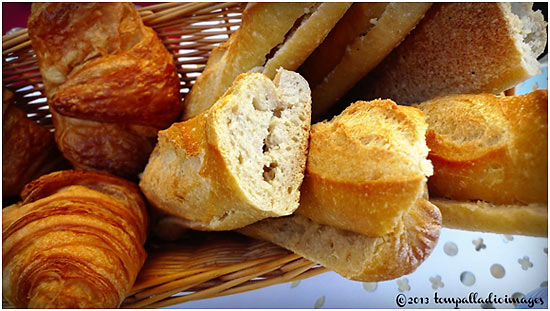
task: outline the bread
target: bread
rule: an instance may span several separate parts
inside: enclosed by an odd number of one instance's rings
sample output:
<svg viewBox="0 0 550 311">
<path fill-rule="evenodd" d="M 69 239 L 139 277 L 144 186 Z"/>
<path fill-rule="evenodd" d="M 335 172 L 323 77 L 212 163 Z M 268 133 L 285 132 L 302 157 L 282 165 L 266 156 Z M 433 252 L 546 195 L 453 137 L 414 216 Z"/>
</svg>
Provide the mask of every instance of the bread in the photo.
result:
<svg viewBox="0 0 550 311">
<path fill-rule="evenodd" d="M 312 90 L 312 116 L 314 120 L 320 119 L 337 100 L 344 95 L 362 78 L 385 58 L 403 40 L 422 18 L 432 3 L 399 3 L 354 3 L 328 35 L 324 41 L 311 55 L 298 70 L 308 81 Z"/>
<path fill-rule="evenodd" d="M 427 125 L 421 112 L 417 108 L 397 106 L 390 100 L 378 100 L 370 102 L 356 102 L 331 121 L 313 124 L 310 142 L 311 146 L 301 193 L 300 206 L 292 216 L 266 219 L 238 230 L 244 234 L 273 242 L 348 278 L 360 281 L 381 281 L 396 278 L 414 271 L 431 252 L 437 243 L 441 225 L 441 216 L 437 207 L 427 201 L 426 176 L 431 174 L 431 164 L 426 160 L 427 152 L 424 135 Z"/>
<path fill-rule="evenodd" d="M 467 201 L 451 200 L 443 198 L 430 198 L 430 202 L 438 207 L 443 217 L 443 226 L 449 228 L 474 231 L 501 233 L 515 235 L 523 235 L 544 237 L 548 235 L 548 211 L 547 204 L 537 203 L 532 203 L 523 205 L 515 204 L 495 204 L 482 201 Z"/>
<path fill-rule="evenodd" d="M 441 224 L 441 214 L 437 208 L 426 200 L 421 198 L 405 215 L 394 232 L 378 237 L 371 237 L 326 225 L 320 225 L 299 214 L 283 217 L 266 219 L 238 230 L 239 232 L 252 237 L 269 241 L 290 250 L 339 274 L 349 279 L 366 282 L 376 282 L 394 279 L 413 272 L 429 255 L 436 245 L 439 235 Z"/>
<path fill-rule="evenodd" d="M 432 173 L 432 166 L 426 158 L 428 154 L 425 139 L 426 124 L 423 114 L 416 108 L 397 105 L 390 100 L 376 100 L 369 102 L 356 102 L 330 121 L 317 123 L 312 126 L 309 152 L 298 213 L 309 218 L 318 223 L 371 236 L 380 236 L 393 232 L 403 216 L 423 193 L 427 179 Z"/>
<path fill-rule="evenodd" d="M 198 77 L 190 92 L 185 99 L 184 120 L 189 119 L 206 110 L 216 102 L 231 85 L 234 80 L 239 74 L 251 71 L 264 73 L 268 78 L 273 79 L 279 66 L 289 70 L 296 70 L 311 53 L 323 40 L 328 33 L 349 7 L 352 3 L 287 3 L 249 3 L 243 13 L 240 28 L 224 43 L 213 50 L 203 73 Z"/>
<path fill-rule="evenodd" d="M 116 177 L 105 174 L 89 172 L 61 171 L 43 176 L 27 185 L 22 194 L 23 201 L 2 210 L 2 223 L 3 297 L 17 308 L 117 308 L 129 292 L 147 255 L 143 247 L 147 234 L 148 218 L 143 200 L 136 185 Z"/>
<path fill-rule="evenodd" d="M 18 196 L 26 183 L 44 174 L 52 171 L 56 168 L 66 166 L 66 164 L 56 147 L 53 134 L 45 127 L 28 118 L 25 112 L 14 105 L 14 94 L 5 88 L 3 92 L 2 137 L 2 197 Z"/>
<path fill-rule="evenodd" d="M 161 211 L 184 219 L 188 227 L 201 230 L 229 230 L 241 227 L 264 218 L 291 214 L 298 207 L 299 189 L 302 182 L 305 165 L 310 124 L 311 104 L 310 91 L 306 81 L 299 74 L 280 69 L 273 82 L 263 74 L 253 73 L 239 75 L 229 90 L 208 110 L 196 117 L 181 123 L 176 123 L 166 130 L 159 132 L 159 142 L 152 154 L 141 178 L 140 186 L 149 201 Z"/>
<path fill-rule="evenodd" d="M 544 51 L 547 36 L 546 24 L 540 11 L 532 12 L 532 3 L 483 3 L 479 2 L 469 3 L 435 3 L 414 30 L 385 60 L 353 89 L 350 99 L 358 98 L 363 100 L 379 98 L 390 98 L 402 105 L 419 103 L 440 95 L 470 93 L 488 93 L 497 94 L 538 73 L 540 65 L 536 58 Z"/>
<path fill-rule="evenodd" d="M 514 234 L 532 234 L 536 232 L 547 235 L 547 213 L 541 211 L 542 205 L 547 212 L 548 184 L 548 90 L 538 90 L 525 95 L 501 97 L 489 94 L 468 94 L 441 96 L 417 106 L 426 114 L 429 127 L 426 137 L 430 150 L 429 158 L 434 166 L 434 175 L 429 178 L 428 183 L 431 197 L 457 201 L 452 204 L 446 201 L 432 201 L 442 208 L 445 224 L 451 227 L 461 227 L 484 231 L 493 231 Z M 537 217 L 543 217 L 538 221 L 527 221 Z M 479 218 L 479 223 L 472 219 Z M 447 212 L 453 216 L 447 217 Z"/>
<path fill-rule="evenodd" d="M 156 142 L 157 130 L 165 128 L 180 117 L 182 109 L 179 80 L 172 54 L 168 52 L 153 30 L 144 26 L 139 15 L 131 3 L 34 3 L 28 23 L 29 33 L 33 49 L 36 53 L 55 128 L 55 139 L 62 153 L 77 169 L 103 171 L 134 179 L 142 170 Z"/>
</svg>

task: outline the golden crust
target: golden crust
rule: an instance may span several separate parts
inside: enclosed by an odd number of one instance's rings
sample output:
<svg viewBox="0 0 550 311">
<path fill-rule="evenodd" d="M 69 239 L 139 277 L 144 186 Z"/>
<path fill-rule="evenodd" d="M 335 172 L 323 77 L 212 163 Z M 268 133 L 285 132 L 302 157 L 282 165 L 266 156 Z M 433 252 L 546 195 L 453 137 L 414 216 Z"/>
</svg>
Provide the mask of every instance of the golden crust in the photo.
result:
<svg viewBox="0 0 550 311">
<path fill-rule="evenodd" d="M 260 210 L 256 210 L 241 189 L 230 171 L 218 144 L 216 137 L 216 114 L 223 106 L 231 104 L 227 97 L 249 74 L 243 74 L 236 78 L 234 84 L 216 104 L 216 106 L 187 121 L 175 123 L 167 129 L 159 132 L 158 143 L 150 158 L 141 178 L 140 186 L 147 199 L 161 211 L 182 218 L 182 222 L 188 227 L 198 230 L 230 230 L 266 217 Z"/>
<path fill-rule="evenodd" d="M 331 121 L 318 123 L 312 126 L 309 151 L 299 208 L 296 212 L 319 223 L 372 236 L 380 236 L 394 231 L 403 215 L 423 193 L 428 172 L 424 166 L 430 166 L 426 159 L 428 152 L 425 144 L 424 135 L 427 125 L 421 112 L 415 108 L 399 106 L 389 100 L 379 100 L 368 102 L 356 102 Z"/>
<path fill-rule="evenodd" d="M 443 217 L 443 226 L 450 228 L 474 231 L 489 232 L 516 235 L 523 235 L 544 237 L 548 235 L 548 208 L 546 204 L 537 204 L 519 205 L 504 204 L 498 205 L 480 201 L 456 201 L 438 198 L 431 198 L 430 201 L 439 208 Z"/>
<path fill-rule="evenodd" d="M 110 175 L 89 172 L 61 171 L 44 176 L 28 184 L 22 194 L 23 201 L 3 210 L 2 234 L 3 284 L 3 296 L 17 308 L 117 308 L 129 292 L 146 257 L 143 245 L 147 236 L 148 218 L 144 202 L 136 185 Z"/>
<path fill-rule="evenodd" d="M 396 230 L 392 233 L 377 237 L 368 237 L 364 235 L 316 223 L 300 215 L 295 214 L 291 216 L 267 219 L 238 230 L 242 233 L 253 237 L 270 241 L 282 247 L 286 248 L 343 276 L 353 280 L 371 282 L 390 280 L 412 272 L 426 259 L 434 248 L 439 237 L 441 222 L 441 214 L 435 206 L 421 197 L 403 217 Z"/>
<path fill-rule="evenodd" d="M 130 3 L 84 3 L 76 4 L 51 3 L 47 4 L 35 4 L 28 24 L 30 37 L 38 59 L 56 129 L 56 140 L 61 151 L 77 168 L 89 170 L 104 170 L 126 177 L 134 177 L 142 170 L 155 142 L 156 131 L 167 127 L 180 116 L 182 108 L 179 80 L 173 58 L 160 41 L 153 30 L 144 26 L 138 14 Z"/>
<path fill-rule="evenodd" d="M 2 146 L 2 192 L 3 196 L 18 196 L 24 185 L 33 179 L 64 165 L 64 161 L 56 147 L 54 142 L 53 135 L 48 129 L 40 125 L 27 117 L 25 113 L 10 102 L 14 94 L 6 98 L 9 102 L 3 101 Z"/>
<path fill-rule="evenodd" d="M 273 79 L 279 66 L 291 71 L 299 67 L 326 35 L 350 5 L 349 3 L 325 3 L 319 5 L 315 3 L 286 3 L 254 3 L 248 4 L 242 16 L 242 21 L 239 29 L 224 43 L 212 51 L 213 56 L 185 99 L 186 104 L 183 119 L 190 119 L 211 107 L 224 93 L 231 85 L 238 75 L 266 65 L 265 73 L 269 78 Z M 296 37 L 285 41 L 285 37 L 292 32 L 296 22 L 309 13 L 314 13 L 295 30 Z M 275 48 L 279 51 L 270 59 L 266 59 Z"/>
<path fill-rule="evenodd" d="M 247 100 L 263 102 L 263 96 L 277 98 L 281 109 L 288 110 L 290 106 L 306 106 L 305 110 L 310 111 L 310 100 L 306 103 L 283 103 L 283 91 L 279 89 L 278 79 L 285 73 L 280 71 L 273 82 L 261 73 L 248 73 L 240 74 L 223 96 L 208 110 L 186 121 L 175 123 L 167 129 L 159 132 L 158 143 L 150 158 L 141 178 L 140 186 L 146 197 L 159 211 L 182 218 L 179 223 L 196 230 L 230 230 L 242 227 L 261 219 L 289 214 L 298 206 L 298 190 L 305 166 L 310 119 L 302 120 L 302 135 L 296 135 L 295 143 L 301 146 L 294 156 L 298 165 L 289 173 L 300 178 L 288 183 L 289 192 L 285 193 L 291 202 L 285 208 L 296 206 L 290 212 L 276 207 L 274 202 L 258 204 L 259 200 L 244 187 L 251 182 L 240 176 L 229 159 L 234 145 L 228 144 L 228 140 L 221 137 L 230 131 L 228 122 L 238 122 L 237 118 L 233 120 L 226 120 L 230 111 L 236 112 L 240 105 L 245 106 Z M 242 154 L 243 168 L 246 163 L 255 161 L 255 155 L 246 150 Z M 264 87 L 270 91 L 262 92 L 253 88 L 255 86 Z M 250 118 L 251 114 L 237 116 L 241 119 Z M 300 76 L 304 87 L 308 84 Z M 257 132 L 270 130 L 256 128 Z M 309 100 L 309 89 L 306 94 Z M 291 193 L 293 187 L 297 191 Z"/>
<path fill-rule="evenodd" d="M 538 90 L 525 95 L 501 97 L 489 94 L 469 95 L 452 95 L 439 97 L 418 106 L 427 116 L 429 127 L 426 137 L 428 146 L 431 150 L 429 156 L 434 166 L 434 174 L 428 181 L 431 196 L 448 198 L 455 200 L 479 200 L 499 204 L 514 204 L 547 203 L 548 189 L 547 169 L 548 165 L 548 90 Z"/>
</svg>

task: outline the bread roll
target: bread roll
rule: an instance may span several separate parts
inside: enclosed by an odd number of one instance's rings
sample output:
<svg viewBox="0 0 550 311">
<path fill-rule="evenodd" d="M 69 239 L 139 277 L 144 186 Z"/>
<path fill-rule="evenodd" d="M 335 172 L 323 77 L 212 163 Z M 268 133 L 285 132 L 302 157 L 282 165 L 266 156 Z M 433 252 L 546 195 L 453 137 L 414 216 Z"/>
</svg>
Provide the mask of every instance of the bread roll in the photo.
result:
<svg viewBox="0 0 550 311">
<path fill-rule="evenodd" d="M 428 181 L 431 197 L 449 199 L 457 202 L 432 201 L 442 208 L 445 225 L 459 228 L 515 234 L 547 234 L 547 208 L 548 186 L 548 90 L 538 90 L 525 95 L 501 97 L 489 94 L 469 94 L 441 96 L 417 106 L 427 115 L 429 127 L 426 137 L 430 150 L 429 158 L 434 166 L 434 174 Z M 528 221 L 540 217 L 539 221 Z"/>
<path fill-rule="evenodd" d="M 228 41 L 213 50 L 204 71 L 197 79 L 192 89 L 185 99 L 184 119 L 189 119 L 206 110 L 216 102 L 231 85 L 234 80 L 239 74 L 251 71 L 264 73 L 268 78 L 273 79 L 279 66 L 289 70 L 296 70 L 321 42 L 336 23 L 351 5 L 351 3 L 292 3 L 288 2 L 278 3 L 249 3 L 243 13 L 240 28 L 232 34 Z"/>
<path fill-rule="evenodd" d="M 479 2 L 469 3 L 435 3 L 414 30 L 383 62 L 355 87 L 350 98 L 368 99 L 383 98 L 390 98 L 402 105 L 419 103 L 439 95 L 469 93 L 488 93 L 497 94 L 536 74 L 540 65 L 536 59 L 544 50 L 547 38 L 546 24 L 540 11 L 531 11 L 532 3 L 483 3 Z"/>
<path fill-rule="evenodd" d="M 298 207 L 299 189 L 303 178 L 309 134 L 311 106 L 310 91 L 306 81 L 299 74 L 281 69 L 273 82 L 261 73 L 241 74 L 230 89 L 210 109 L 196 117 L 184 122 L 176 123 L 166 130 L 159 132 L 159 143 L 153 152 L 141 178 L 140 186 L 149 201 L 160 210 L 183 219 L 188 227 L 201 230 L 229 230 L 241 227 L 267 217 L 291 214 Z"/>
<path fill-rule="evenodd" d="M 2 210 L 2 225 L 3 297 L 17 308 L 117 308 L 129 292 L 147 256 L 143 247 L 147 234 L 148 218 L 144 202 L 136 185 L 110 175 L 90 172 L 60 171 L 42 177 L 28 184 L 22 193 L 23 201 Z"/>
<path fill-rule="evenodd" d="M 390 100 L 376 100 L 369 102 L 356 102 L 329 122 L 323 121 L 312 126 L 309 152 L 298 213 L 309 218 L 318 223 L 371 236 L 381 236 L 393 232 L 403 216 L 423 193 L 427 179 L 432 173 L 431 163 L 426 159 L 428 152 L 425 139 L 427 125 L 421 112 L 415 108 L 397 105 Z"/>
<path fill-rule="evenodd" d="M 344 95 L 362 78 L 385 58 L 403 40 L 422 18 L 432 3 L 400 3 L 354 3 L 331 31 L 323 42 L 300 67 L 299 71 L 308 81 L 312 90 L 312 116 L 314 120 L 320 119 L 337 100 Z"/>
<path fill-rule="evenodd" d="M 78 169 L 104 171 L 131 178 L 141 172 L 156 142 L 157 131 L 167 127 L 180 116 L 182 109 L 179 80 L 173 58 L 151 28 L 144 26 L 139 15 L 131 3 L 34 3 L 28 25 L 32 45 L 37 57 L 55 128 L 55 139 L 64 156 Z"/>
<path fill-rule="evenodd" d="M 14 94 L 5 88 L 3 92 L 2 137 L 2 197 L 18 196 L 26 183 L 46 173 L 53 171 L 55 168 L 68 166 L 57 149 L 53 136 L 49 129 L 28 118 L 25 112 L 14 105 Z"/>
<path fill-rule="evenodd" d="M 426 175 L 431 175 L 431 164 L 426 159 L 428 152 L 424 136 L 427 125 L 421 112 L 415 108 L 395 105 L 391 100 L 378 100 L 370 102 L 355 102 L 332 121 L 313 124 L 304 183 L 301 189 L 300 206 L 293 216 L 266 219 L 238 230 L 241 233 L 273 242 L 348 278 L 361 281 L 381 281 L 396 278 L 414 271 L 435 247 L 441 227 L 441 216 L 437 208 L 426 200 Z"/>
</svg>

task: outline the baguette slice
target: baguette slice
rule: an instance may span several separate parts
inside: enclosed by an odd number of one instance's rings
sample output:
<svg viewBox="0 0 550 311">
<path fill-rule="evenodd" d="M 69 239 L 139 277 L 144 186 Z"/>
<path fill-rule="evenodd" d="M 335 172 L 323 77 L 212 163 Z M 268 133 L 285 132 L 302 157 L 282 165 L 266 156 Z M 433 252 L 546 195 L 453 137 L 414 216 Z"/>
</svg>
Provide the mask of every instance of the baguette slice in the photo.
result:
<svg viewBox="0 0 550 311">
<path fill-rule="evenodd" d="M 532 3 L 467 3 L 435 3 L 422 20 L 401 45 L 392 52 L 384 61 L 354 88 L 350 95 L 350 99 L 357 98 L 363 99 L 390 98 L 402 105 L 419 103 L 439 95 L 469 93 L 488 93 L 497 94 L 536 74 L 540 70 L 537 58 L 544 50 L 547 38 L 546 24 L 540 11 L 532 11 Z"/>
<path fill-rule="evenodd" d="M 239 29 L 230 37 L 228 41 L 213 50 L 204 72 L 198 77 L 195 84 L 185 99 L 186 105 L 183 118 L 185 120 L 193 117 L 208 109 L 220 98 L 239 74 L 251 71 L 262 72 L 272 80 L 280 66 L 288 70 L 296 70 L 322 41 L 352 3 L 288 3 L 254 3 L 248 4 L 242 16 L 242 22 Z"/>
<path fill-rule="evenodd" d="M 428 256 L 434 248 L 438 240 L 441 224 L 441 214 L 436 207 L 421 197 L 403 218 L 394 232 L 380 237 L 371 237 L 325 225 L 318 224 L 303 216 L 295 214 L 291 216 L 267 219 L 238 230 L 242 234 L 269 241 L 288 249 L 341 275 L 352 280 L 374 282 L 394 279 L 414 271 Z"/>
<path fill-rule="evenodd" d="M 323 43 L 312 54 L 300 68 L 299 72 L 308 80 L 312 89 L 312 100 L 314 104 L 312 114 L 314 120 L 319 119 L 338 99 L 344 95 L 361 79 L 387 56 L 395 47 L 399 45 L 422 18 L 432 3 L 401 3 L 354 3 L 329 34 Z"/>
<path fill-rule="evenodd" d="M 356 102 L 330 121 L 321 122 L 312 126 L 309 152 L 299 209 L 296 212 L 318 223 L 371 236 L 382 236 L 395 231 L 403 216 L 423 193 L 428 176 L 432 174 L 432 166 L 426 158 L 428 154 L 425 139 L 427 124 L 421 111 L 413 107 L 399 106 L 390 100 L 376 100 L 369 102 Z"/>
<path fill-rule="evenodd" d="M 421 104 L 417 107 L 426 114 L 429 127 L 427 134 L 427 143 L 430 150 L 429 158 L 434 166 L 434 175 L 427 180 L 432 202 L 441 208 L 445 226 L 462 229 L 514 234 L 536 235 L 547 236 L 548 160 L 548 90 L 538 90 L 525 95 L 501 97 L 488 94 L 470 95 L 466 94 L 442 96 Z"/>
<path fill-rule="evenodd" d="M 229 230 L 241 227 L 264 218 L 289 215 L 297 208 L 305 165 L 310 126 L 311 102 L 310 91 L 306 81 L 299 74 L 280 69 L 273 82 L 261 73 L 242 74 L 235 81 L 232 87 L 209 110 L 190 120 L 175 124 L 166 130 L 159 132 L 159 141 L 141 178 L 140 186 L 149 201 L 163 212 L 182 218 L 188 227 L 200 230 Z"/>
<path fill-rule="evenodd" d="M 370 102 L 356 102 L 339 115 L 329 122 L 316 123 L 312 128 L 306 172 L 298 210 L 291 216 L 263 220 L 238 230 L 244 234 L 273 242 L 350 279 L 362 281 L 381 281 L 396 278 L 414 271 L 435 247 L 441 229 L 441 216 L 438 208 L 427 201 L 426 176 L 431 174 L 432 166 L 426 158 L 428 151 L 425 142 L 425 131 L 427 127 L 422 113 L 414 107 L 398 106 L 390 100 L 377 100 Z"/>
<path fill-rule="evenodd" d="M 434 174 L 428 181 L 431 196 L 450 198 L 456 200 L 481 200 L 497 204 L 514 204 L 547 203 L 548 191 L 548 90 L 538 90 L 525 95 L 501 97 L 489 94 L 471 95 L 467 94 L 442 96 L 417 106 L 426 114 L 429 126 L 426 137 L 427 143 L 430 150 L 429 158 L 434 166 Z"/>
</svg>

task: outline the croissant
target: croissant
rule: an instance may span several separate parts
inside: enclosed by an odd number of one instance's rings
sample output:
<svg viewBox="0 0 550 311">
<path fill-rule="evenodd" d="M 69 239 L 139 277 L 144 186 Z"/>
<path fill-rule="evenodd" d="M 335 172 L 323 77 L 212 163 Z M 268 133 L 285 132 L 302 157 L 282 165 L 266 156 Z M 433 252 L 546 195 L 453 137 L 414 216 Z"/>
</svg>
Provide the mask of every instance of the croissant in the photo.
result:
<svg viewBox="0 0 550 311">
<path fill-rule="evenodd" d="M 173 58 L 151 28 L 145 26 L 131 3 L 33 3 L 31 15 L 28 21 L 29 36 L 38 61 L 55 128 L 55 139 L 64 156 L 78 169 L 109 172 L 124 177 L 135 177 L 144 167 L 155 144 L 158 130 L 166 128 L 179 117 L 183 107 L 180 92 L 180 83 Z"/>
<path fill-rule="evenodd" d="M 22 192 L 23 201 L 5 208 L 2 213 L 3 296 L 17 308 L 114 308 L 119 306 L 131 288 L 146 258 L 146 253 L 143 246 L 148 230 L 148 217 L 143 199 L 135 184 L 105 173 L 70 171 L 55 172 L 41 177 L 26 185 Z"/>
<path fill-rule="evenodd" d="M 7 197 L 18 196 L 24 185 L 34 179 L 45 173 L 51 172 L 57 168 L 68 166 L 60 154 L 55 145 L 53 134 L 45 127 L 28 118 L 24 111 L 15 106 L 14 101 L 14 94 L 10 91 L 4 88 L 3 92 L 2 137 L 2 196 Z"/>
</svg>

